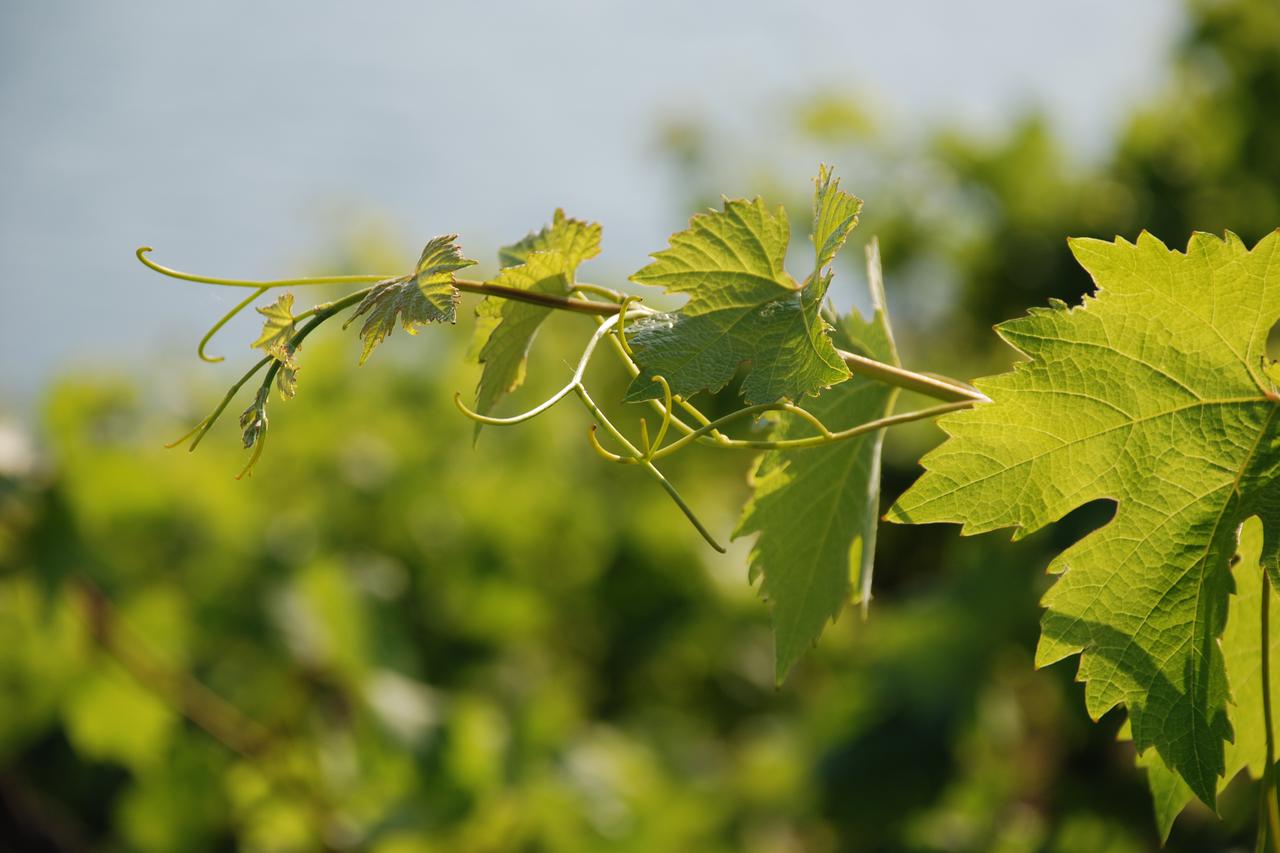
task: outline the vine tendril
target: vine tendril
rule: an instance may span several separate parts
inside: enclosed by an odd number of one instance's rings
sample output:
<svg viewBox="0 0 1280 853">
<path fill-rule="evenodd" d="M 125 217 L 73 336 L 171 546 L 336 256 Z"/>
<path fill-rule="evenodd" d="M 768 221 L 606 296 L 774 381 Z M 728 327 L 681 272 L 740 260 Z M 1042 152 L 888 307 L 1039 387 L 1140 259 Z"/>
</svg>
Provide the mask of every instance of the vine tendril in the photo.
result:
<svg viewBox="0 0 1280 853">
<path fill-rule="evenodd" d="M 146 256 L 153 251 L 152 247 L 145 246 L 137 249 L 135 253 L 139 261 L 152 270 L 168 277 L 180 280 L 211 285 L 265 289 L 285 287 L 342 284 L 375 283 L 393 276 L 365 274 L 355 275 L 322 276 L 272 280 L 250 280 L 204 276 L 180 271 L 161 265 Z"/>
<path fill-rule="evenodd" d="M 217 363 L 226 360 L 221 356 L 209 356 L 206 352 L 206 347 L 212 338 L 235 316 L 270 289 L 264 286 L 259 288 L 236 305 L 212 326 L 200 341 L 197 348 L 197 356 L 203 361 L 210 363 Z"/>
</svg>

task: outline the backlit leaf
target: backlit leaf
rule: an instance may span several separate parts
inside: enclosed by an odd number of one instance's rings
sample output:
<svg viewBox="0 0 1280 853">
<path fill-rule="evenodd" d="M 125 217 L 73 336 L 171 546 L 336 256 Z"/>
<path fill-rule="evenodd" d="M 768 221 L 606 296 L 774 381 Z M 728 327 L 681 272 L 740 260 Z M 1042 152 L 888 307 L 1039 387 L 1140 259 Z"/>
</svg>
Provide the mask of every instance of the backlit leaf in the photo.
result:
<svg viewBox="0 0 1280 853">
<path fill-rule="evenodd" d="M 368 315 L 359 332 L 363 344 L 360 359 L 362 366 L 376 347 L 391 334 L 398 321 L 407 334 L 414 335 L 419 325 L 442 322 L 456 323 L 456 308 L 460 295 L 454 284 L 454 272 L 476 263 L 464 257 L 456 243 L 457 235 L 444 235 L 432 239 L 423 249 L 414 276 L 387 280 L 375 285 L 357 307 L 343 328 L 352 324 L 357 318 Z"/>
<path fill-rule="evenodd" d="M 504 267 L 491 283 L 506 287 L 566 297 L 572 291 L 578 264 L 600 253 L 600 225 L 567 218 L 561 210 L 557 210 L 551 225 L 500 251 L 499 256 Z M 483 365 L 483 372 L 477 389 L 476 410 L 483 414 L 489 413 L 501 397 L 519 387 L 523 382 L 528 351 L 539 327 L 552 309 L 515 300 L 487 297 L 477 306 L 477 322 L 471 352 Z"/>
<path fill-rule="evenodd" d="M 290 399 L 296 394 L 298 366 L 295 355 L 297 349 L 289 344 L 296 331 L 292 309 L 294 298 L 292 293 L 283 293 L 269 306 L 255 308 L 265 319 L 261 335 L 251 346 L 263 351 L 281 363 L 276 374 L 277 387 L 283 399 Z"/>
<path fill-rule="evenodd" d="M 686 396 L 698 391 L 722 389 L 741 365 L 748 365 L 741 392 L 748 403 L 771 402 L 783 397 L 795 399 L 848 379 L 849 372 L 830 340 L 820 309 L 830 278 L 822 273 L 854 225 L 861 201 L 838 190 L 838 183 L 824 167 L 817 182 L 813 236 L 817 262 L 814 272 L 800 285 L 782 268 L 791 232 L 784 209 L 769 210 L 762 200 L 724 200 L 723 209 L 693 216 L 688 229 L 672 236 L 669 248 L 653 255 L 653 262 L 633 275 L 631 280 L 689 296 L 688 302 L 676 312 L 646 317 L 628 325 L 628 336 L 641 372 L 628 390 L 627 400 L 653 399 L 662 393 L 654 375 L 665 377 L 673 393 Z"/>
<path fill-rule="evenodd" d="M 751 579 L 761 578 L 761 593 L 771 601 L 775 643 L 776 677 L 781 680 L 795 660 L 809 648 L 852 596 L 868 603 L 879 512 L 880 452 L 884 429 L 835 443 L 809 448 L 770 451 L 762 455 L 752 477 L 753 492 L 734 535 L 760 532 L 751 552 Z M 834 431 L 887 416 L 897 393 L 892 387 L 856 375 L 807 402 L 805 408 Z M 869 265 L 875 315 L 869 323 L 855 312 L 837 322 L 832 335 L 839 346 L 884 362 L 898 363 L 880 285 L 878 254 L 872 254 Z M 812 427 L 793 415 L 783 414 L 770 438 L 786 439 L 815 434 Z"/>
<path fill-rule="evenodd" d="M 1074 240 L 1071 248 L 1097 284 L 1097 293 L 1072 310 L 1060 304 L 999 326 L 1000 336 L 1030 359 L 1008 373 L 976 383 L 994 401 L 938 421 L 950 438 L 922 461 L 927 471 L 890 512 L 896 522 L 961 522 L 967 535 L 1012 526 L 1016 538 L 1033 532 L 1086 502 L 1105 498 L 1117 502 L 1115 519 L 1063 552 L 1049 569 L 1060 577 L 1047 594 L 1037 661 L 1042 666 L 1078 653 L 1088 711 L 1095 719 L 1117 704 L 1126 706 L 1138 751 L 1153 749 L 1203 802 L 1213 805 L 1234 732 L 1226 710 L 1231 691 L 1222 644 L 1232 582 L 1229 566 L 1241 522 L 1256 514 L 1265 532 L 1260 561 L 1275 576 L 1280 539 L 1280 405 L 1267 372 L 1265 346 L 1269 330 L 1280 316 L 1280 233 L 1271 233 L 1250 252 L 1235 236 L 1193 235 L 1186 253 L 1171 251 L 1146 232 L 1135 243 Z"/>
</svg>

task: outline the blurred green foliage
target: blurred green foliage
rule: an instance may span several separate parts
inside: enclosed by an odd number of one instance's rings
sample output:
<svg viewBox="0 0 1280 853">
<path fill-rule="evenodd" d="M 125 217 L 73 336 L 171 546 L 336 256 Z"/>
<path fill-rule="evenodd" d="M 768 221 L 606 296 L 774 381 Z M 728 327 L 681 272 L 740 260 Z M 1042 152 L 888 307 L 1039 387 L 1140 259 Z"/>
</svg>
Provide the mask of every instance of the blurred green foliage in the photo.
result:
<svg viewBox="0 0 1280 853">
<path fill-rule="evenodd" d="M 1131 851 L 1157 846 L 1148 796 L 1128 745 L 1114 741 L 1120 718 L 1089 722 L 1069 665 L 1035 673 L 1031 659 L 1048 556 L 1109 516 L 1094 505 L 1016 546 L 991 536 L 960 541 L 952 529 L 881 529 L 876 600 L 866 623 L 847 613 L 776 690 L 766 609 L 746 584 L 746 543 L 721 559 L 707 549 L 652 484 L 587 453 L 584 415 L 568 410 L 512 430 L 485 430 L 478 453 L 449 396 L 474 384 L 475 368 L 458 366 L 465 329 L 392 340 L 374 366 L 356 372 L 353 343 L 308 342 L 297 400 L 273 404 L 272 446 L 252 481 L 231 480 L 243 460 L 232 426 L 224 423 L 194 455 L 160 449 L 217 396 L 204 379 L 179 392 L 173 375 L 68 378 L 47 394 L 37 454 L 10 454 L 0 477 L 0 848 L 19 850 L 449 850 L 706 850 Z M 1039 116 L 992 140 L 946 130 L 919 141 L 896 139 L 858 102 L 827 93 L 796 114 L 796 149 L 836 163 L 868 204 L 861 235 L 879 234 L 907 362 L 964 376 L 1008 363 L 988 327 L 1050 297 L 1076 299 L 1090 284 L 1067 254 L 1065 236 L 1134 236 L 1142 226 L 1176 246 L 1194 229 L 1234 229 L 1249 242 L 1280 223 L 1280 11 L 1271 2 L 1194 2 L 1167 96 L 1139 110 L 1104 163 L 1080 163 Z M 728 530 L 744 497 L 748 458 L 695 451 L 669 472 L 718 529 Z M 1174 826 L 1169 850 L 1215 850 L 1252 844 L 1254 791 L 1237 783 L 1222 800 L 1222 820 L 1193 809 Z M 708 129 L 671 130 L 672 161 L 696 199 L 724 189 L 706 148 Z M 539 342 L 528 398 L 557 383 L 586 320 L 556 317 Z M 915 453 L 938 435 L 921 427 L 889 447 L 884 493 L 891 500 L 916 476 Z M 623 376 L 600 367 L 601 398 L 620 398 Z"/>
</svg>

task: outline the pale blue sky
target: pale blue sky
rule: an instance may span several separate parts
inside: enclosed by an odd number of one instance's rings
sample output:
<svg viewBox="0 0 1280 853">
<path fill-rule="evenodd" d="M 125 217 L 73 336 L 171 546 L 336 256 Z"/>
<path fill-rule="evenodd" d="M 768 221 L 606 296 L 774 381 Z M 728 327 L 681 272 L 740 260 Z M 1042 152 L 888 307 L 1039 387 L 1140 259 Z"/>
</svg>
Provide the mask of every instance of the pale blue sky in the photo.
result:
<svg viewBox="0 0 1280 853">
<path fill-rule="evenodd" d="M 43 0 L 0 7 L 0 409 L 25 406 L 51 374 L 105 361 L 136 367 L 144 356 L 189 356 L 193 342 L 238 293 L 177 286 L 146 272 L 133 261 L 133 247 L 148 242 L 162 261 L 224 275 L 277 276 L 324 247 L 324 240 L 372 210 L 384 213 L 407 238 L 457 231 L 472 256 L 491 257 L 496 246 L 536 226 L 558 205 L 605 223 L 604 270 L 635 270 L 687 216 L 654 149 L 654 118 L 699 115 L 742 137 L 755 158 L 768 157 L 772 128 L 789 98 L 817 87 L 871 94 L 888 121 L 904 127 L 951 122 L 997 128 L 1020 108 L 1037 103 L 1082 151 L 1097 152 L 1128 108 L 1160 87 L 1181 14 L 1165 0 L 811 2 L 541 0 L 538 4 L 379 2 L 98 3 Z M 814 165 L 779 162 L 777 171 L 802 183 Z M 753 186 L 727 187 L 727 194 L 751 194 Z"/>
</svg>

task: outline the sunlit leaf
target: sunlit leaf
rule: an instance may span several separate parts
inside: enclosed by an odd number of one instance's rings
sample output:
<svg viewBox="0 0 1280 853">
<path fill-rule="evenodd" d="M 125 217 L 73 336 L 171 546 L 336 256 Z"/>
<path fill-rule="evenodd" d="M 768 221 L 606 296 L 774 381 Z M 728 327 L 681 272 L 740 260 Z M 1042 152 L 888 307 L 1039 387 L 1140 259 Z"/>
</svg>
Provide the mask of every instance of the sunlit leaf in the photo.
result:
<svg viewBox="0 0 1280 853">
<path fill-rule="evenodd" d="M 1235 741 L 1226 747 L 1224 772 L 1218 783 L 1219 794 L 1243 769 L 1254 779 L 1261 778 L 1266 765 L 1265 716 L 1263 708 L 1261 640 L 1261 607 L 1264 593 L 1270 596 L 1270 610 L 1275 613 L 1280 600 L 1269 586 L 1264 584 L 1260 559 L 1263 542 L 1263 529 L 1257 518 L 1251 518 L 1242 525 L 1236 564 L 1231 571 L 1235 587 L 1229 601 L 1226 624 L 1221 641 L 1231 699 L 1227 706 L 1227 715 L 1234 731 Z M 1149 749 L 1138 757 L 1138 763 L 1146 769 L 1161 839 L 1167 838 L 1174 820 L 1194 795 L 1182 778 L 1168 767 L 1155 749 Z M 1280 684 L 1280 618 L 1269 619 L 1270 679 L 1273 689 Z M 1274 736 L 1280 739 L 1280 725 L 1273 721 Z"/>
<path fill-rule="evenodd" d="M 723 209 L 693 216 L 688 229 L 672 236 L 669 248 L 653 255 L 653 262 L 633 275 L 631 280 L 690 296 L 679 311 L 641 318 L 628 326 L 629 339 L 641 372 L 627 392 L 628 401 L 660 397 L 661 387 L 652 377 L 663 376 L 675 394 L 687 396 L 698 391 L 722 389 L 741 365 L 748 365 L 741 392 L 748 403 L 771 402 L 783 397 L 795 399 L 847 379 L 850 373 L 829 338 L 820 310 L 830 278 L 822 273 L 854 226 L 861 201 L 838 190 L 838 183 L 824 167 L 816 183 L 814 236 L 816 259 L 815 271 L 800 285 L 782 267 L 791 232 L 784 209 L 769 210 L 762 200 L 724 200 Z"/>
<path fill-rule="evenodd" d="M 557 210 L 551 225 L 500 251 L 499 256 L 504 267 L 491 283 L 505 287 L 560 296 L 568 295 L 572 291 L 577 267 L 581 262 L 599 254 L 600 225 L 565 217 L 563 211 Z M 550 312 L 549 308 L 515 300 L 486 297 L 477 307 L 476 329 L 471 352 L 483 364 L 483 372 L 477 388 L 476 410 L 483 414 L 489 413 L 501 397 L 519 387 L 524 379 L 527 355 L 538 328 Z"/>
<path fill-rule="evenodd" d="M 762 455 L 752 476 L 753 496 L 745 508 L 734 536 L 760 532 L 751 552 L 751 578 L 761 578 L 761 592 L 771 601 L 775 643 L 776 676 L 780 681 L 793 663 L 816 641 L 828 622 L 836 617 L 850 598 L 869 599 L 879 509 L 880 453 L 884 430 L 813 448 L 770 451 Z M 830 429 L 843 429 L 888 415 L 896 395 L 894 388 L 856 375 L 804 405 Z M 878 256 L 873 256 L 872 292 L 877 312 L 869 323 L 855 312 L 837 322 L 832 336 L 840 346 L 888 363 L 898 363 L 878 278 Z M 794 415 L 782 415 L 770 438 L 789 439 L 813 434 L 813 427 Z"/>
<path fill-rule="evenodd" d="M 262 350 L 280 363 L 276 376 L 278 389 L 283 399 L 290 399 L 296 394 L 298 366 L 295 356 L 296 348 L 289 344 L 296 332 L 296 326 L 292 311 L 294 298 L 292 293 L 283 293 L 269 306 L 255 308 L 265 319 L 261 335 L 251 346 Z"/>
<path fill-rule="evenodd" d="M 1257 514 L 1265 531 L 1261 563 L 1275 576 L 1280 548 L 1280 407 L 1265 368 L 1267 332 L 1280 316 L 1280 233 L 1271 233 L 1250 252 L 1234 235 L 1194 234 L 1184 255 L 1145 233 L 1135 243 L 1073 240 L 1071 249 L 1096 282 L 1099 291 L 1074 310 L 1060 303 L 999 326 L 999 335 L 1030 359 L 1008 373 L 976 383 L 994 401 L 939 420 L 949 439 L 922 460 L 927 472 L 894 506 L 889 517 L 901 522 L 962 522 L 966 534 L 1013 526 L 1016 538 L 1031 533 L 1090 500 L 1116 501 L 1115 519 L 1062 553 L 1050 568 L 1061 577 L 1047 594 L 1037 661 L 1042 666 L 1078 653 L 1088 712 L 1096 718 L 1119 703 L 1127 708 L 1137 749 L 1153 749 L 1203 802 L 1213 805 L 1233 734 L 1226 707 L 1231 694 L 1222 641 L 1232 583 L 1228 566 L 1241 522 Z"/>
<path fill-rule="evenodd" d="M 375 349 L 391 334 L 398 322 L 409 335 L 416 334 L 418 326 L 433 323 L 456 321 L 456 308 L 460 295 L 454 284 L 454 272 L 476 263 L 464 257 L 455 242 L 457 235 L 445 235 L 432 239 L 423 250 L 414 276 L 387 280 L 374 286 L 356 308 L 344 328 L 362 316 L 368 315 L 359 332 L 363 344 L 359 364 L 364 363 Z"/>
</svg>

